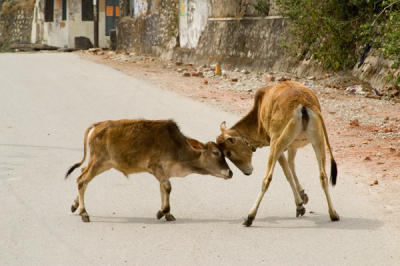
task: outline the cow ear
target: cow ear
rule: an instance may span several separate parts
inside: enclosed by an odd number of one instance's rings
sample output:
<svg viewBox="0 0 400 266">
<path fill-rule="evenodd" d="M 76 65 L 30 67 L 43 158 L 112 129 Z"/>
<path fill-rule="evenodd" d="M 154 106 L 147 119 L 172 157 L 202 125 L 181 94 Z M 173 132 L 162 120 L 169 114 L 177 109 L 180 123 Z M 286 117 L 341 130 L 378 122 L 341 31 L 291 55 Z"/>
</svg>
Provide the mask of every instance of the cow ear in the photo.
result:
<svg viewBox="0 0 400 266">
<path fill-rule="evenodd" d="M 227 127 L 226 126 L 226 121 L 224 121 L 220 124 L 220 128 L 221 132 L 225 131 Z"/>
<path fill-rule="evenodd" d="M 232 137 L 228 137 L 226 140 L 226 141 L 231 143 L 232 144 L 236 143 L 235 142 L 235 139 Z"/>
<path fill-rule="evenodd" d="M 190 146 L 195 150 L 200 151 L 200 150 L 204 150 L 205 148 L 204 144 L 203 144 L 200 142 L 194 139 L 188 138 L 187 141 Z"/>
</svg>

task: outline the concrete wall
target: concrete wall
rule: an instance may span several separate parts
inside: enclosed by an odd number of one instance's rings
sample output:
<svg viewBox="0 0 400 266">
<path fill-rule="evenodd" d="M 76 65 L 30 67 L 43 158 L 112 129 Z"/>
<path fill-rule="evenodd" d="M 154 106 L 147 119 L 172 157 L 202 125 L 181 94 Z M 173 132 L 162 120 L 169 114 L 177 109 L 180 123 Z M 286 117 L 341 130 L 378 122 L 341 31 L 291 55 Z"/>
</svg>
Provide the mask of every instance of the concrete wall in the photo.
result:
<svg viewBox="0 0 400 266">
<path fill-rule="evenodd" d="M 182 3 L 185 5 L 185 9 L 184 14 L 180 10 L 179 21 L 179 35 L 180 47 L 185 48 L 193 48 L 197 47 L 198 42 L 201 35 L 207 23 L 207 20 L 211 12 L 211 5 L 209 0 L 187 0 Z"/>
<path fill-rule="evenodd" d="M 44 22 L 44 0 L 36 0 L 32 28 L 32 34 L 31 43 L 42 43 L 59 47 L 74 48 L 75 37 L 81 36 L 88 37 L 94 44 L 94 30 L 93 21 L 81 21 L 82 1 L 72 0 L 67 1 L 67 20 L 62 21 L 61 11 L 62 13 L 61 4 L 61 0 L 55 0 L 54 9 L 54 18 L 53 22 Z M 105 0 L 100 0 L 99 11 L 99 46 L 105 48 L 109 47 L 109 37 L 105 35 Z"/>
<path fill-rule="evenodd" d="M 366 58 L 363 64 L 358 68 L 358 63 L 353 67 L 352 73 L 354 76 L 366 82 L 370 83 L 371 86 L 380 90 L 387 86 L 392 85 L 385 80 L 386 76 L 390 73 L 394 74 L 396 76 L 400 76 L 400 69 L 392 69 L 391 66 L 393 63 L 393 61 L 385 59 L 381 56 L 379 54 L 376 50 L 372 50 Z"/>
<path fill-rule="evenodd" d="M 212 8 L 211 16 L 216 18 L 229 17 L 241 18 L 242 17 L 254 17 L 265 16 L 258 13 L 258 12 L 254 7 L 258 2 L 260 0 L 209 0 L 211 4 Z M 269 2 L 270 6 L 270 10 L 268 14 L 269 16 L 274 15 L 278 15 L 276 5 L 274 0 L 265 0 Z"/>
<path fill-rule="evenodd" d="M 284 18 L 246 18 L 242 19 L 228 18 L 209 18 L 207 25 L 202 33 L 197 46 L 193 49 L 175 49 L 175 57 L 185 62 L 196 62 L 213 63 L 217 62 L 239 66 L 250 67 L 256 69 L 264 70 L 269 69 L 288 68 L 290 64 L 284 55 L 284 51 L 281 46 L 282 37 L 285 35 L 287 22 Z"/>
</svg>

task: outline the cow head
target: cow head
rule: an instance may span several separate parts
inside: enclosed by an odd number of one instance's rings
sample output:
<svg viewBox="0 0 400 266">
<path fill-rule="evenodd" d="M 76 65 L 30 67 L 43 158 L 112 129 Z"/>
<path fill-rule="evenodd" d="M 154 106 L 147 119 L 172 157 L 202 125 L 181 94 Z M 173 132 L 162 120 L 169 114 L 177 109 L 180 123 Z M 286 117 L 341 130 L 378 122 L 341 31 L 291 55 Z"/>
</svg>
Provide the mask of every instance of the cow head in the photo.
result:
<svg viewBox="0 0 400 266">
<path fill-rule="evenodd" d="M 223 154 L 218 145 L 214 142 L 209 142 L 205 144 L 193 139 L 188 139 L 188 143 L 192 148 L 200 153 L 199 162 L 199 167 L 202 169 L 197 169 L 199 173 L 208 174 L 218 177 L 223 177 L 221 178 L 227 179 L 232 178 L 233 174 L 228 165 Z"/>
<path fill-rule="evenodd" d="M 252 155 L 256 148 L 254 147 L 234 129 L 226 129 L 226 123 L 227 122 L 223 121 L 220 126 L 221 134 L 217 138 L 217 143 L 223 152 L 226 157 L 230 160 L 246 175 L 251 175 L 253 170 L 252 163 Z"/>
</svg>

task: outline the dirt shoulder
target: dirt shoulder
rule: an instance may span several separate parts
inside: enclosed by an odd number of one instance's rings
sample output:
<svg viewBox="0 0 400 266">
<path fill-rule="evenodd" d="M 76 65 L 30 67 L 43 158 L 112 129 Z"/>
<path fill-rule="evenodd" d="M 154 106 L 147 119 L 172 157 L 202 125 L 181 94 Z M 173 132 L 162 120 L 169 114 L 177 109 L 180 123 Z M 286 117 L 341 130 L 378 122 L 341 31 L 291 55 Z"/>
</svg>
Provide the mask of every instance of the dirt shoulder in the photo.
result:
<svg viewBox="0 0 400 266">
<path fill-rule="evenodd" d="M 344 77 L 327 75 L 323 78 L 318 80 L 313 77 L 302 79 L 285 73 L 267 72 L 269 73 L 250 72 L 244 69 L 236 69 L 231 66 L 225 66 L 221 76 L 215 75 L 214 68 L 207 65 L 201 66 L 185 65 L 179 62 L 163 61 L 158 58 L 113 53 L 101 51 L 97 53 L 77 52 L 83 58 L 101 64 L 105 64 L 125 73 L 150 82 L 162 88 L 176 92 L 199 101 L 207 103 L 229 112 L 245 115 L 251 108 L 255 91 L 259 88 L 271 85 L 286 79 L 294 80 L 304 84 L 314 90 L 319 97 L 335 158 L 341 170 L 355 179 L 348 182 L 354 182 L 362 187 L 365 191 L 373 196 L 389 214 L 394 214 L 393 219 L 400 219 L 400 200 L 398 196 L 400 191 L 400 101 L 393 97 L 390 101 L 377 99 L 380 95 L 374 95 L 369 92 L 365 93 L 361 91 L 361 86 L 354 81 L 348 80 L 351 84 L 343 84 Z"/>
</svg>

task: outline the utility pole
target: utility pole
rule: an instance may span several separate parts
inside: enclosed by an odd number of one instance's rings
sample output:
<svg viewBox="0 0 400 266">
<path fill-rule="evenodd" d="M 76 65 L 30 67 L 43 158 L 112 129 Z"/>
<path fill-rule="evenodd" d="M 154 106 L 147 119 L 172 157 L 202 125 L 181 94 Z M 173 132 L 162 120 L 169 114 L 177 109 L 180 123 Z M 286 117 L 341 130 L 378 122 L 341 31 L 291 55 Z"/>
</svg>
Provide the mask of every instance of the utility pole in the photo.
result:
<svg viewBox="0 0 400 266">
<path fill-rule="evenodd" d="M 99 0 L 93 0 L 93 4 L 94 20 L 94 47 L 97 48 L 99 47 L 99 11 Z"/>
</svg>

